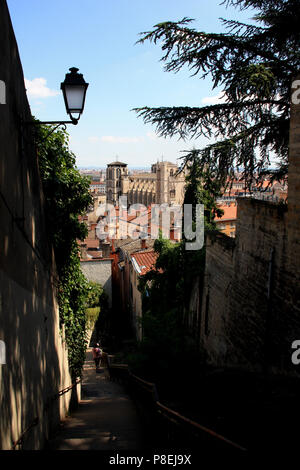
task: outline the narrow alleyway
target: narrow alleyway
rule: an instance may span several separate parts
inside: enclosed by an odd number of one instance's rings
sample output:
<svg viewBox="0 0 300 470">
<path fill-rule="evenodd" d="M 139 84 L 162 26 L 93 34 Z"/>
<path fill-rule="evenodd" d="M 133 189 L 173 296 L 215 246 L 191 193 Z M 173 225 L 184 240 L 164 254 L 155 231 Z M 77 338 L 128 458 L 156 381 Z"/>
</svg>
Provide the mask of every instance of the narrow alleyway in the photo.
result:
<svg viewBox="0 0 300 470">
<path fill-rule="evenodd" d="M 94 362 L 92 358 L 91 347 L 87 352 L 86 361 L 84 367 L 82 387 L 82 399 L 77 410 L 61 424 L 61 428 L 54 439 L 50 442 L 48 447 L 52 450 L 136 450 L 143 448 L 142 435 L 142 425 L 137 414 L 135 406 L 120 384 L 109 381 L 107 370 L 101 366 L 100 372 L 96 374 Z"/>
</svg>

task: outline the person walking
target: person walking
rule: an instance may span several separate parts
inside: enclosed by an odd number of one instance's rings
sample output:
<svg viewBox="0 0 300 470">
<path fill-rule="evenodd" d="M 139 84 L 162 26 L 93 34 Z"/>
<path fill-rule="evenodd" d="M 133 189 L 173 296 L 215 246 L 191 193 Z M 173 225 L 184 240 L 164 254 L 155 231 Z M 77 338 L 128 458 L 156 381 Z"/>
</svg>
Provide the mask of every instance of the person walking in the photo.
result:
<svg viewBox="0 0 300 470">
<path fill-rule="evenodd" d="M 95 363 L 96 371 L 100 369 L 100 365 L 102 352 L 99 342 L 98 344 L 97 342 L 92 351 L 93 355 L 93 358 Z"/>
</svg>

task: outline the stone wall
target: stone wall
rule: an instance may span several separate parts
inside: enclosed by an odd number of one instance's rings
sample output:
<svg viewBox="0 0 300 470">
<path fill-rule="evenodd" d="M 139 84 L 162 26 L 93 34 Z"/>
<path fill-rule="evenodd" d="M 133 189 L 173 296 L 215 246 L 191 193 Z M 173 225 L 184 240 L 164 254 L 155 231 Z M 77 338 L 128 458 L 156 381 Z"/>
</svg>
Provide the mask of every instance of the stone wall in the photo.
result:
<svg viewBox="0 0 300 470">
<path fill-rule="evenodd" d="M 109 307 L 113 306 L 112 305 L 112 259 L 94 259 L 82 261 L 80 263 L 81 269 L 82 271 L 89 281 L 97 282 L 97 283 L 101 284 L 109 299 Z"/>
<path fill-rule="evenodd" d="M 57 393 L 71 384 L 63 332 L 60 332 L 58 309 L 56 298 L 56 276 L 52 249 L 48 242 L 44 217 L 45 211 L 36 151 L 33 142 L 32 128 L 21 124 L 21 120 L 30 120 L 31 116 L 24 85 L 24 79 L 16 42 L 5 0 L 0 0 L 0 79 L 6 84 L 6 104 L 0 104 L 0 287 L 0 338 L 6 345 L 6 364 L 0 365 L 0 449 L 9 449 L 27 428 L 22 445 L 23 449 L 38 449 L 42 448 L 51 431 L 66 414 L 71 397 L 71 392 L 57 399 Z"/>
<path fill-rule="evenodd" d="M 294 340 L 300 339 L 300 158 L 300 105 L 292 105 L 290 138 L 288 206 L 248 198 L 238 199 L 237 225 L 235 241 L 221 234 L 215 236 L 209 235 L 207 239 L 205 279 L 201 305 L 195 314 L 199 317 L 200 329 L 200 342 L 212 364 L 220 366 L 236 366 L 254 370 L 298 374 L 299 367 L 293 365 L 291 360 L 292 352 L 291 345 Z"/>
<path fill-rule="evenodd" d="M 287 226 L 288 243 L 287 246 L 287 264 L 289 267 L 292 288 L 289 289 L 290 303 L 297 306 L 298 313 L 300 309 L 300 104 L 291 103 L 291 123 L 290 132 L 288 172 L 288 203 Z M 296 78 L 299 84 L 300 75 Z"/>
<path fill-rule="evenodd" d="M 233 274 L 233 261 L 235 244 L 235 240 L 221 233 L 207 238 L 206 249 L 206 268 L 202 298 L 202 312 L 200 318 L 200 336 L 205 350 L 209 351 L 210 356 L 210 360 L 218 364 L 224 360 L 228 348 L 226 338 L 226 333 L 229 305 L 229 292 L 231 285 L 231 281 Z"/>
<path fill-rule="evenodd" d="M 236 240 L 232 239 L 222 234 L 208 236 L 206 252 L 206 269 L 201 311 L 201 324 L 200 328 L 201 344 L 208 353 L 211 362 L 218 365 L 226 364 L 260 369 L 267 368 L 282 372 L 293 369 L 291 362 L 291 344 L 300 334 L 299 310 L 290 297 L 296 287 L 293 283 L 286 256 L 288 240 L 286 230 L 287 211 L 283 206 L 253 199 L 238 199 L 238 219 Z"/>
</svg>

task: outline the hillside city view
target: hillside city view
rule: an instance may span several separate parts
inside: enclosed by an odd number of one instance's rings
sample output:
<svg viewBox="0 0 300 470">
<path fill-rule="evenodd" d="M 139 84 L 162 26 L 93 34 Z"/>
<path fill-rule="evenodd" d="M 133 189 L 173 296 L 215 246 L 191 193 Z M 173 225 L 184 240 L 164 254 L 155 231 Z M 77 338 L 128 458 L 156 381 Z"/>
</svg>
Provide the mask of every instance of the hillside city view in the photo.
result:
<svg viewBox="0 0 300 470">
<path fill-rule="evenodd" d="M 94 450 L 98 465 L 140 468 L 190 466 L 198 468 L 219 458 L 230 463 L 238 456 L 284 454 L 298 449 L 299 434 L 300 356 L 300 5 L 298 0 L 186 0 L 121 1 L 105 4 L 96 0 L 42 3 L 37 0 L 0 0 L 0 216 L 0 457 L 29 456 L 61 456 L 60 451 L 72 451 L 76 458 Z"/>
</svg>

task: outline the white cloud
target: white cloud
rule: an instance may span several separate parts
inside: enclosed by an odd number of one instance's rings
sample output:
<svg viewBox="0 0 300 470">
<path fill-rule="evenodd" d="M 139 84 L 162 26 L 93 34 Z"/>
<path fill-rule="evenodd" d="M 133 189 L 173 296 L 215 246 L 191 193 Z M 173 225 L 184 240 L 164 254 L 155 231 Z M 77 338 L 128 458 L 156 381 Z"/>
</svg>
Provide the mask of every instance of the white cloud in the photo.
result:
<svg viewBox="0 0 300 470">
<path fill-rule="evenodd" d="M 52 90 L 46 86 L 47 82 L 45 78 L 34 78 L 33 80 L 29 80 L 25 78 L 25 85 L 28 97 L 35 98 L 45 98 L 58 95 L 61 92 L 54 90 Z"/>
<path fill-rule="evenodd" d="M 100 141 L 100 138 L 96 136 L 90 136 L 89 138 L 88 136 L 88 141 L 94 143 L 96 143 Z"/>
<path fill-rule="evenodd" d="M 137 137 L 131 137 L 113 136 L 102 136 L 101 139 L 101 141 L 111 143 L 136 143 L 141 141 L 141 138 Z"/>
<path fill-rule="evenodd" d="M 147 131 L 146 135 L 149 139 L 154 140 L 155 140 L 155 141 L 159 139 L 158 135 L 154 132 L 150 132 L 152 131 L 148 132 Z"/>
<path fill-rule="evenodd" d="M 98 137 L 100 136 L 90 136 L 88 137 L 88 141 L 92 143 L 96 143 L 101 142 L 126 144 L 143 142 L 146 136 L 146 138 L 152 141 L 156 141 L 160 140 L 158 135 L 154 132 L 149 131 L 151 132 L 147 132 L 145 137 L 141 136 L 140 137 L 130 136 L 117 136 L 109 135 Z"/>
<path fill-rule="evenodd" d="M 222 91 L 217 94 L 218 95 L 207 97 L 205 97 L 200 101 L 204 104 L 212 105 L 217 104 L 225 103 L 226 101 L 226 96 L 223 91 Z"/>
</svg>

